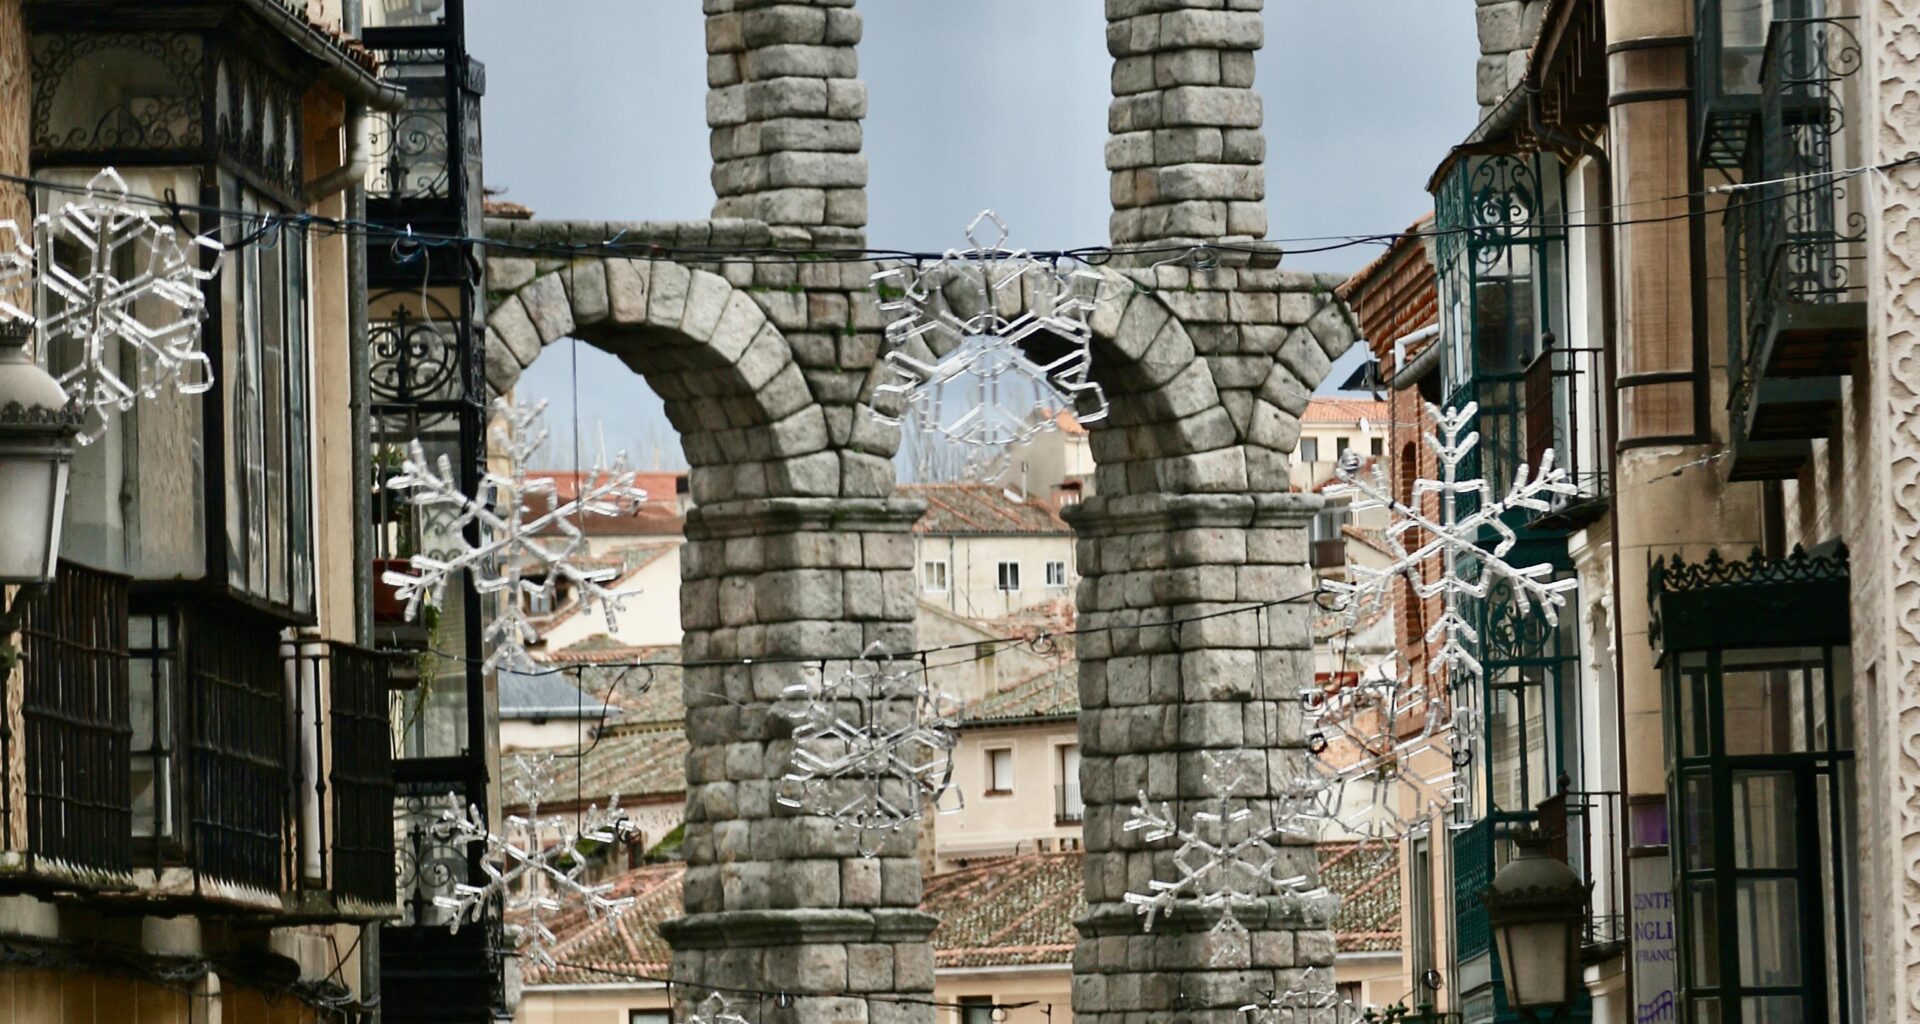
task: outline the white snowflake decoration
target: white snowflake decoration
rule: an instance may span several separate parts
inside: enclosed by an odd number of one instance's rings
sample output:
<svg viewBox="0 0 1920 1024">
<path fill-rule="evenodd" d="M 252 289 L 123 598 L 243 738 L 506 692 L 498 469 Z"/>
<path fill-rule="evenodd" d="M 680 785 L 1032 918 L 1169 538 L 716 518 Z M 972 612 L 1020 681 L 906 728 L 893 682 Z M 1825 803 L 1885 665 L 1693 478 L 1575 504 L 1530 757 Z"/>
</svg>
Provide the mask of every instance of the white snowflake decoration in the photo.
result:
<svg viewBox="0 0 1920 1024">
<path fill-rule="evenodd" d="M 152 397 L 169 387 L 188 395 L 204 393 L 214 385 L 210 359 L 199 347 L 207 303 L 201 286 L 216 273 L 200 265 L 206 253 L 216 269 L 224 247 L 207 236 L 190 236 L 153 218 L 154 207 L 130 199 L 125 182 L 111 167 L 98 172 L 82 195 L 34 218 L 32 245 L 21 240 L 16 224 L 1 221 L 0 314 L 37 323 L 43 342 L 43 361 L 51 354 L 61 361 L 55 378 L 87 418 L 78 443 L 91 444 L 106 432 L 109 412 L 129 410 L 140 397 Z M 39 318 L 4 296 L 24 289 L 38 285 Z"/>
<path fill-rule="evenodd" d="M 573 499 L 561 503 L 553 477 L 529 477 L 527 465 L 548 437 L 542 422 L 544 401 L 530 408 L 496 398 L 492 446 L 508 463 L 505 475 L 488 470 L 481 479 L 479 497 L 465 495 L 448 456 L 431 463 L 417 440 L 410 443 L 399 474 L 387 480 L 387 488 L 410 491 L 412 504 L 424 510 L 451 510 L 448 533 L 457 550 L 448 558 L 416 553 L 410 560 L 413 573 L 387 572 L 383 578 L 406 603 L 406 617 L 411 622 L 425 598 L 443 605 L 448 582 L 461 572 L 469 573 L 478 593 L 502 595 L 482 639 L 494 645 L 484 664 L 489 671 L 500 665 L 528 671 L 536 667 L 525 646 L 539 636 L 525 609 L 533 596 L 553 597 L 562 578 L 573 586 L 583 608 L 597 602 L 603 607 L 609 632 L 618 632 L 617 612 L 631 590 L 612 590 L 603 585 L 621 574 L 616 567 L 584 567 L 575 561 L 585 553 L 585 537 L 577 521 L 584 516 L 627 516 L 648 499 L 621 452 L 610 469 L 596 466 L 581 477 Z M 468 541 L 465 527 L 478 522 L 481 536 L 477 545 Z"/>
<path fill-rule="evenodd" d="M 511 919 L 507 929 L 525 956 L 548 967 L 555 966 L 551 951 L 557 940 L 547 921 L 570 904 L 583 908 L 591 921 L 613 920 L 633 905 L 635 897 L 608 897 L 612 884 L 592 884 L 581 879 L 593 852 L 602 846 L 634 841 L 641 833 L 619 808 L 616 794 L 604 810 L 593 804 L 578 824 L 567 815 L 540 817 L 540 803 L 553 784 L 553 755 L 536 758 L 516 755 L 519 770 L 512 786 L 517 802 L 527 805 L 527 815 L 507 815 L 502 833 L 491 832 L 479 807 L 455 805 L 445 813 L 439 827 L 442 836 L 485 844 L 481 865 L 486 880 L 478 884 L 456 883 L 451 895 L 435 895 L 433 903 L 450 913 L 449 929 L 455 933 L 465 921 L 478 921 L 488 906 L 503 903 Z"/>
<path fill-rule="evenodd" d="M 1269 991 L 1263 1001 L 1241 1006 L 1239 1010 L 1251 1024 L 1356 1024 L 1377 1019 L 1378 1008 L 1356 1006 L 1353 1002 L 1340 996 L 1331 976 L 1322 974 L 1317 968 L 1308 967 L 1296 983 L 1278 994 Z"/>
<path fill-rule="evenodd" d="M 1445 412 L 1430 404 L 1426 408 L 1438 426 L 1426 440 L 1437 456 L 1441 478 L 1416 480 L 1409 503 L 1398 500 L 1377 463 L 1370 474 L 1361 473 L 1357 454 L 1349 450 L 1336 467 L 1339 483 L 1325 490 L 1329 496 L 1353 495 L 1352 511 L 1386 508 L 1393 519 L 1383 535 L 1394 561 L 1382 568 L 1349 565 L 1350 581 L 1323 580 L 1322 588 L 1343 598 L 1351 611 L 1369 597 L 1384 598 L 1393 579 L 1406 578 L 1419 598 L 1442 597 L 1445 609 L 1425 635 L 1426 642 L 1443 641 L 1427 668 L 1435 676 L 1454 670 L 1448 684 L 1457 686 L 1463 677 L 1479 678 L 1484 670 L 1469 648 L 1480 638 L 1459 607 L 1462 597 L 1485 598 L 1494 579 L 1510 580 L 1518 614 L 1525 616 L 1536 603 L 1550 624 L 1558 624 L 1557 611 L 1578 581 L 1550 579 L 1555 569 L 1547 563 L 1517 568 L 1504 559 L 1518 538 L 1501 516 L 1514 509 L 1549 511 L 1548 495 L 1578 493 L 1565 471 L 1553 465 L 1553 450 L 1548 448 L 1536 473 L 1522 464 L 1507 492 L 1496 499 L 1486 480 L 1459 478 L 1459 466 L 1479 444 L 1479 434 L 1468 429 L 1477 414 L 1477 403 Z M 1428 583 L 1420 568 L 1435 556 L 1441 559 L 1440 578 Z M 1430 516 L 1421 508 L 1427 495 L 1439 497 L 1439 516 Z M 1477 506 L 1463 515 L 1458 502 L 1466 496 L 1478 497 Z M 1477 540 L 1484 529 L 1498 537 L 1492 547 L 1482 547 Z M 1465 568 L 1477 564 L 1478 578 L 1468 578 Z"/>
<path fill-rule="evenodd" d="M 747 1019 L 733 1010 L 731 1002 L 718 991 L 712 991 L 686 1019 L 686 1024 L 752 1024 Z"/>
<path fill-rule="evenodd" d="M 879 310 L 894 317 L 887 326 L 886 363 L 893 379 L 876 387 L 876 419 L 895 425 L 902 421 L 877 409 L 894 398 L 934 440 L 966 450 L 964 473 L 986 483 L 996 480 L 1007 470 L 1012 449 L 1057 426 L 1063 414 L 1077 410 L 1081 423 L 1102 420 L 1109 410 L 1103 389 L 1090 379 L 1092 334 L 1088 319 L 1100 301 L 1103 278 L 1092 270 L 1064 271 L 1021 250 L 1006 250 L 1007 227 L 992 211 L 984 211 L 966 229 L 969 249 L 949 249 L 940 260 L 925 268 L 896 267 L 873 275 Z M 923 475 L 931 475 L 931 463 L 920 466 Z"/>
<path fill-rule="evenodd" d="M 1181 844 L 1172 859 L 1180 877 L 1173 880 L 1149 879 L 1147 893 L 1127 892 L 1122 898 L 1145 917 L 1144 927 L 1150 931 L 1157 916 L 1164 916 L 1185 905 L 1220 913 L 1212 931 L 1212 966 L 1244 965 L 1250 953 L 1250 934 L 1235 912 L 1277 897 L 1282 910 L 1316 921 L 1330 920 L 1339 898 L 1321 888 L 1309 888 L 1305 875 L 1282 875 L 1282 858 L 1275 845 L 1282 835 L 1299 832 L 1302 822 L 1291 798 L 1279 797 L 1277 810 L 1264 821 L 1243 801 L 1235 807 L 1233 795 L 1254 781 L 1246 768 L 1247 751 L 1206 750 L 1203 782 L 1211 794 L 1203 809 L 1192 812 L 1189 822 L 1180 822 L 1166 801 L 1154 807 L 1143 792 L 1122 830 L 1142 833 L 1149 843 L 1177 837 Z"/>
<path fill-rule="evenodd" d="M 1301 691 L 1303 722 L 1311 757 L 1300 788 L 1318 794 L 1312 815 L 1348 834 L 1371 840 L 1399 840 L 1435 814 L 1446 813 L 1450 824 L 1463 824 L 1467 787 L 1458 770 L 1467 764 L 1474 729 L 1470 710 L 1447 711 L 1447 695 L 1409 681 L 1406 664 L 1396 655 L 1391 655 L 1355 682 L 1330 692 L 1317 687 Z"/>
<path fill-rule="evenodd" d="M 792 760 L 775 797 L 780 804 L 833 819 L 837 827 L 856 830 L 861 856 L 874 857 L 886 836 L 922 818 L 925 805 L 947 814 L 959 809 L 959 791 L 951 788 L 952 760 L 963 706 L 958 697 L 933 689 L 918 662 L 896 662 L 878 642 L 838 675 L 816 674 L 814 678 L 785 688 L 783 714 L 794 720 Z"/>
</svg>

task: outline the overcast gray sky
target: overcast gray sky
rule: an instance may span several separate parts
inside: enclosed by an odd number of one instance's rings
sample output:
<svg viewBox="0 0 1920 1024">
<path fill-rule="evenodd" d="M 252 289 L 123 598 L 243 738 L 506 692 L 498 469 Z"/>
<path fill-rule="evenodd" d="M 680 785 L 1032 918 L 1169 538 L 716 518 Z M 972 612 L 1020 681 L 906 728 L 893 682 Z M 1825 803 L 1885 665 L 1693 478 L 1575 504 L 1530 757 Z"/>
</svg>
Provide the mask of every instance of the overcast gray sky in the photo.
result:
<svg viewBox="0 0 1920 1024">
<path fill-rule="evenodd" d="M 934 251 L 955 243 L 973 214 L 991 206 L 1008 222 L 1016 246 L 1051 249 L 1105 243 L 1108 208 L 1103 158 L 1109 71 L 1102 0 L 862 0 L 861 74 L 868 84 L 869 246 Z M 625 220 L 700 219 L 711 213 L 702 17 L 697 0 L 469 0 L 469 49 L 488 69 L 483 112 L 486 182 L 545 218 Z M 1255 86 L 1265 99 L 1270 236 L 1283 239 L 1396 231 L 1431 206 L 1424 188 L 1428 173 L 1474 123 L 1475 20 L 1472 0 L 1266 0 L 1266 46 L 1258 58 Z M 676 441 L 646 386 L 620 363 L 582 345 L 578 350 L 579 416 L 590 451 L 602 433 L 609 448 L 627 448 L 641 465 L 682 465 Z M 554 436 L 566 451 L 575 355 L 556 347 L 523 377 L 522 394 L 550 400 Z M 1297 242 L 1287 266 L 1350 272 L 1379 252 L 1375 246 L 1309 254 Z"/>
</svg>

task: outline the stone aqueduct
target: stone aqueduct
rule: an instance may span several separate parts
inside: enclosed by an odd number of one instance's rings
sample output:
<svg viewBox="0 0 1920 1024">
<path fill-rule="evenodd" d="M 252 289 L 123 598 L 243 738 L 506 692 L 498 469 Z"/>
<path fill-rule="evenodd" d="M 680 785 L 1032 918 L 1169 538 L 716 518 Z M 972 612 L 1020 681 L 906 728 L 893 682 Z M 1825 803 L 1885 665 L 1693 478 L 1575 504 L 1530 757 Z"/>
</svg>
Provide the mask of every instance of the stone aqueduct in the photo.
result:
<svg viewBox="0 0 1920 1024">
<path fill-rule="evenodd" d="M 1175 875 L 1170 848 L 1120 828 L 1138 790 L 1159 801 L 1202 797 L 1202 751 L 1237 748 L 1258 768 L 1244 796 L 1256 810 L 1271 801 L 1301 746 L 1296 689 L 1312 672 L 1307 606 L 1297 604 L 1173 625 L 1168 622 L 1312 590 L 1304 527 L 1319 498 L 1287 492 L 1289 461 L 1308 394 L 1355 337 L 1329 277 L 1255 265 L 1227 252 L 1211 269 L 1115 259 L 1113 296 L 1094 315 L 1096 373 L 1113 410 L 1092 432 L 1098 491 L 1070 517 L 1079 536 L 1079 654 L 1087 915 L 1074 957 L 1074 1017 L 1097 1024 L 1154 1020 L 1235 1021 L 1250 992 L 1286 989 L 1304 967 L 1332 964 L 1332 934 L 1272 900 L 1264 914 L 1241 915 L 1253 931 L 1250 956 L 1214 967 L 1207 920 L 1177 918 L 1146 932 L 1122 894 Z M 710 263 L 614 258 L 536 260 L 502 247 L 488 263 L 487 379 L 504 392 L 548 344 L 573 336 L 617 355 L 663 398 L 693 470 L 681 606 L 686 660 L 856 658 L 869 643 L 915 648 L 911 528 L 922 508 L 892 495 L 898 432 L 868 415 L 885 322 L 867 286 L 875 264 L 816 260 Z M 765 1022 L 931 1022 L 934 967 L 912 833 L 899 834 L 874 860 L 858 857 L 853 834 L 774 806 L 774 783 L 786 769 L 785 722 L 768 712 L 793 673 L 779 662 L 689 669 L 685 916 L 669 926 L 674 976 L 699 984 L 791 992 L 792 1006 L 761 1002 Z M 824 248 L 864 246 L 866 162 L 860 148 L 866 86 L 854 76 L 861 21 L 850 0 L 705 0 L 715 219 L 683 224 L 492 221 L 487 231 L 498 242 L 654 242 L 669 248 Z M 1108 145 L 1115 244 L 1260 238 L 1265 232 L 1260 98 L 1250 89 L 1263 0 L 1106 0 L 1113 89 Z M 1310 849 L 1286 850 L 1302 874 L 1314 870 Z"/>
</svg>

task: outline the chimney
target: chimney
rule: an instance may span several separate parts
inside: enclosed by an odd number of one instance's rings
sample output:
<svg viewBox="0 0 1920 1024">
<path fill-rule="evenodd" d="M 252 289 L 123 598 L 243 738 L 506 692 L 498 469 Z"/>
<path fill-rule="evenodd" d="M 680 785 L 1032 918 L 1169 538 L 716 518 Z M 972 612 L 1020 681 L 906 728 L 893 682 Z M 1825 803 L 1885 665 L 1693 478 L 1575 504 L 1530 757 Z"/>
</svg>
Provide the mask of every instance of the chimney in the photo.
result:
<svg viewBox="0 0 1920 1024">
<path fill-rule="evenodd" d="M 862 151 L 862 119 L 866 110 L 866 87 L 857 77 L 857 46 L 863 26 L 852 0 L 705 0 L 709 92 L 707 100 L 716 218 L 745 218 L 769 223 L 779 244 L 822 247 L 863 247 L 865 243 L 867 163 Z"/>
<path fill-rule="evenodd" d="M 1113 59 L 1106 162 L 1111 174 L 1111 240 L 1116 246 L 1178 241 L 1250 241 L 1266 237 L 1263 116 L 1261 97 L 1253 91 L 1254 55 L 1263 43 L 1262 0 L 1106 0 L 1108 49 Z"/>
</svg>

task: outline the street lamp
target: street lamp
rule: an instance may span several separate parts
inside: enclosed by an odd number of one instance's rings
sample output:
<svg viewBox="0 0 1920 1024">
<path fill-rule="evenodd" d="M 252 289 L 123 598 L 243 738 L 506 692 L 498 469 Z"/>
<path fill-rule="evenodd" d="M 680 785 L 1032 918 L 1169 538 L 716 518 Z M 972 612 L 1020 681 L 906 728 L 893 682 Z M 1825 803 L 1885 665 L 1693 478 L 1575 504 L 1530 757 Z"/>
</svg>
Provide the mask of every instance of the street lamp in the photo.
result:
<svg viewBox="0 0 1920 1024">
<path fill-rule="evenodd" d="M 1513 835 L 1517 855 L 1495 875 L 1491 885 L 1480 894 L 1501 963 L 1509 1008 L 1536 1022 L 1563 1020 L 1579 983 L 1578 946 L 1590 890 L 1567 864 L 1548 853 L 1548 838 L 1543 832 L 1529 831 Z"/>
<path fill-rule="evenodd" d="M 81 415 L 54 379 L 34 362 L 26 349 L 31 327 L 21 320 L 0 322 L 0 679 L 18 656 L 11 644 L 26 596 L 53 581 L 58 558 L 68 471 Z M 7 588 L 16 588 L 10 602 L 4 594 Z"/>
</svg>

